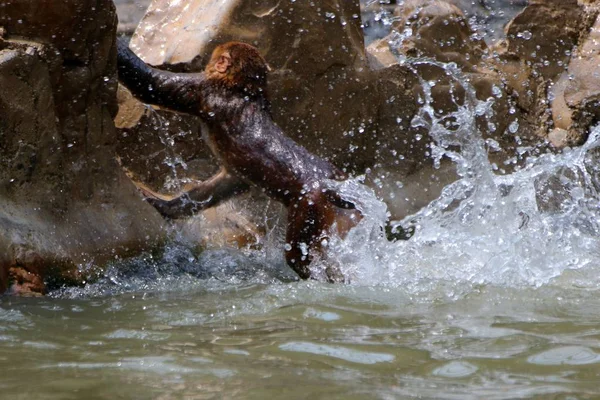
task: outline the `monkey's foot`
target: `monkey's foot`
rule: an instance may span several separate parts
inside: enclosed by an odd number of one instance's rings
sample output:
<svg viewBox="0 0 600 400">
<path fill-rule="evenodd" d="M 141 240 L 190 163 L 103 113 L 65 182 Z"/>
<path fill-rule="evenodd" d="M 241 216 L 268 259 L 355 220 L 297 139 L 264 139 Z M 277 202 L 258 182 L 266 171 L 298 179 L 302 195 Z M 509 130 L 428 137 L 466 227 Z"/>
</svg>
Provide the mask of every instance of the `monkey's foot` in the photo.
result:
<svg viewBox="0 0 600 400">
<path fill-rule="evenodd" d="M 166 219 L 174 219 L 171 215 L 172 213 L 170 208 L 168 202 L 151 196 L 145 195 L 144 200 L 151 205 Z"/>
</svg>

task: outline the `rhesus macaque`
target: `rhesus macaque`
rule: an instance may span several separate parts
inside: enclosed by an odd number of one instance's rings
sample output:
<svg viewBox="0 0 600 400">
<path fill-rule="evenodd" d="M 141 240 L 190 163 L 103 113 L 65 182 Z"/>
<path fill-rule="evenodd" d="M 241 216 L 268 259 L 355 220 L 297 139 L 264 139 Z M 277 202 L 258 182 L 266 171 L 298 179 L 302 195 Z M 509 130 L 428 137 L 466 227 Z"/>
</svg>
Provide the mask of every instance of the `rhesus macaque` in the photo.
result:
<svg viewBox="0 0 600 400">
<path fill-rule="evenodd" d="M 270 197 L 284 204 L 288 211 L 286 259 L 290 267 L 304 280 L 312 277 L 309 265 L 314 258 L 326 254 L 322 247 L 335 224 L 338 235 L 343 236 L 361 220 L 362 216 L 352 203 L 345 201 L 334 191 L 325 187 L 324 180 L 346 180 L 346 175 L 326 160 L 314 155 L 285 135 L 272 119 L 266 88 L 268 65 L 255 47 L 239 42 L 229 42 L 217 47 L 203 73 L 172 73 L 150 67 L 141 60 L 122 42 L 118 40 L 118 65 L 119 79 L 140 101 L 201 117 L 209 129 L 204 138 L 223 167 L 218 173 L 206 181 L 189 184 L 176 196 L 161 195 L 137 183 L 147 200 L 166 218 L 175 219 L 188 216 L 246 191 L 252 186 L 259 187 Z M 327 274 L 330 281 L 342 280 L 335 268 L 328 268 Z"/>
</svg>

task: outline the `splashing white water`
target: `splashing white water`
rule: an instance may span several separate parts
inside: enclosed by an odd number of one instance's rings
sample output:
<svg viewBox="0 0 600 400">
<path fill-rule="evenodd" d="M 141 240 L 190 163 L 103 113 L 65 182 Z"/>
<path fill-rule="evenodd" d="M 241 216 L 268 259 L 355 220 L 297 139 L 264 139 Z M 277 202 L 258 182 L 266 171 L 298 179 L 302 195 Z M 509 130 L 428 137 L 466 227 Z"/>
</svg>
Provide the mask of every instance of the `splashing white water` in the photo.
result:
<svg viewBox="0 0 600 400">
<path fill-rule="evenodd" d="M 587 143 L 579 148 L 566 150 L 561 154 L 546 154 L 529 160 L 525 167 L 505 176 L 495 175 L 488 159 L 484 141 L 474 119 L 485 114 L 494 100 L 478 101 L 474 90 L 453 64 L 441 64 L 434 61 L 401 59 L 410 66 L 426 63 L 435 65 L 445 71 L 446 75 L 466 89 L 466 102 L 450 115 L 437 117 L 432 107 L 431 84 L 421 79 L 425 98 L 424 104 L 412 125 L 425 126 L 434 142 L 433 153 L 436 163 L 445 155 L 455 163 L 460 179 L 445 188 L 440 197 L 416 214 L 402 221 L 404 225 L 415 224 L 417 233 L 407 242 L 388 243 L 380 232 L 386 214 L 385 205 L 355 181 L 346 183 L 342 192 L 343 196 L 357 203 L 360 210 L 367 216 L 335 250 L 338 258 L 344 266 L 344 271 L 356 284 L 412 287 L 416 292 L 447 283 L 455 287 L 461 282 L 468 286 L 489 284 L 504 286 L 538 286 L 550 283 L 566 285 L 593 286 L 600 282 L 600 263 L 598 171 L 596 166 L 600 153 L 600 127 L 593 130 Z M 449 116 L 456 121 L 452 130 L 445 127 L 444 122 Z M 565 278 L 565 271 L 581 271 L 571 278 Z"/>
</svg>

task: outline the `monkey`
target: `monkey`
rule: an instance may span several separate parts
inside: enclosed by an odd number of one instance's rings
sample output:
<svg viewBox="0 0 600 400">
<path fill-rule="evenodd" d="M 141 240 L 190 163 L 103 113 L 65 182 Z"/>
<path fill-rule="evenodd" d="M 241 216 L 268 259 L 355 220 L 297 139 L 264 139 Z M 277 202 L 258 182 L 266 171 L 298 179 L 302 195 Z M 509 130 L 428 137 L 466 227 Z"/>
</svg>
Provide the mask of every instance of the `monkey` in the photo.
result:
<svg viewBox="0 0 600 400">
<path fill-rule="evenodd" d="M 229 42 L 217 46 L 203 72 L 195 73 L 174 73 L 158 69 L 146 64 L 131 51 L 126 44 L 118 39 L 118 78 L 140 101 L 174 111 L 199 116 L 207 128 L 203 138 L 221 166 L 220 170 L 211 178 L 186 185 L 181 192 L 171 196 L 156 193 L 141 183 L 135 182 L 146 199 L 166 219 L 175 219 L 189 216 L 247 191 L 252 187 L 258 187 L 270 198 L 282 203 L 288 211 L 285 253 L 286 263 L 303 279 L 315 278 L 309 267 L 313 259 L 325 256 L 325 245 L 330 235 L 336 233 L 342 238 L 364 218 L 354 204 L 343 199 L 337 192 L 326 185 L 326 180 L 341 181 L 348 179 L 347 175 L 328 161 L 314 154 L 284 134 L 282 130 L 273 120 L 267 92 L 267 76 L 269 68 L 264 58 L 254 46 L 240 42 Z M 336 267 L 326 269 L 328 280 L 332 282 L 345 280 Z M 338 232 L 331 232 L 334 225 Z"/>
</svg>

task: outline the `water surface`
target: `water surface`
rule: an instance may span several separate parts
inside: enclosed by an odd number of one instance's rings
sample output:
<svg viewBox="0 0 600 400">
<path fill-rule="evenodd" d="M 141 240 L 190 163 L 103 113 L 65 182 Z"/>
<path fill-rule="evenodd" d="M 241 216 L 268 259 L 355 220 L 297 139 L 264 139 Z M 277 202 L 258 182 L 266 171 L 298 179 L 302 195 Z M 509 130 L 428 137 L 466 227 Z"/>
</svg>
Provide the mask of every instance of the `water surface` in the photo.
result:
<svg viewBox="0 0 600 400">
<path fill-rule="evenodd" d="M 401 289 L 332 285 L 313 282 L 271 283 L 249 282 L 231 284 L 213 280 L 190 280 L 184 289 L 175 288 L 78 299 L 56 298 L 34 299 L 4 297 L 0 303 L 0 363 L 3 371 L 0 388 L 6 398 L 56 399 L 241 398 L 248 399 L 281 398 L 299 399 L 316 398 L 356 399 L 437 398 L 460 399 L 478 398 L 503 399 L 526 398 L 594 398 L 600 395 L 600 327 L 598 290 L 554 286 L 514 289 L 489 286 L 474 288 L 468 295 L 453 298 L 443 291 L 416 295 Z"/>
</svg>

